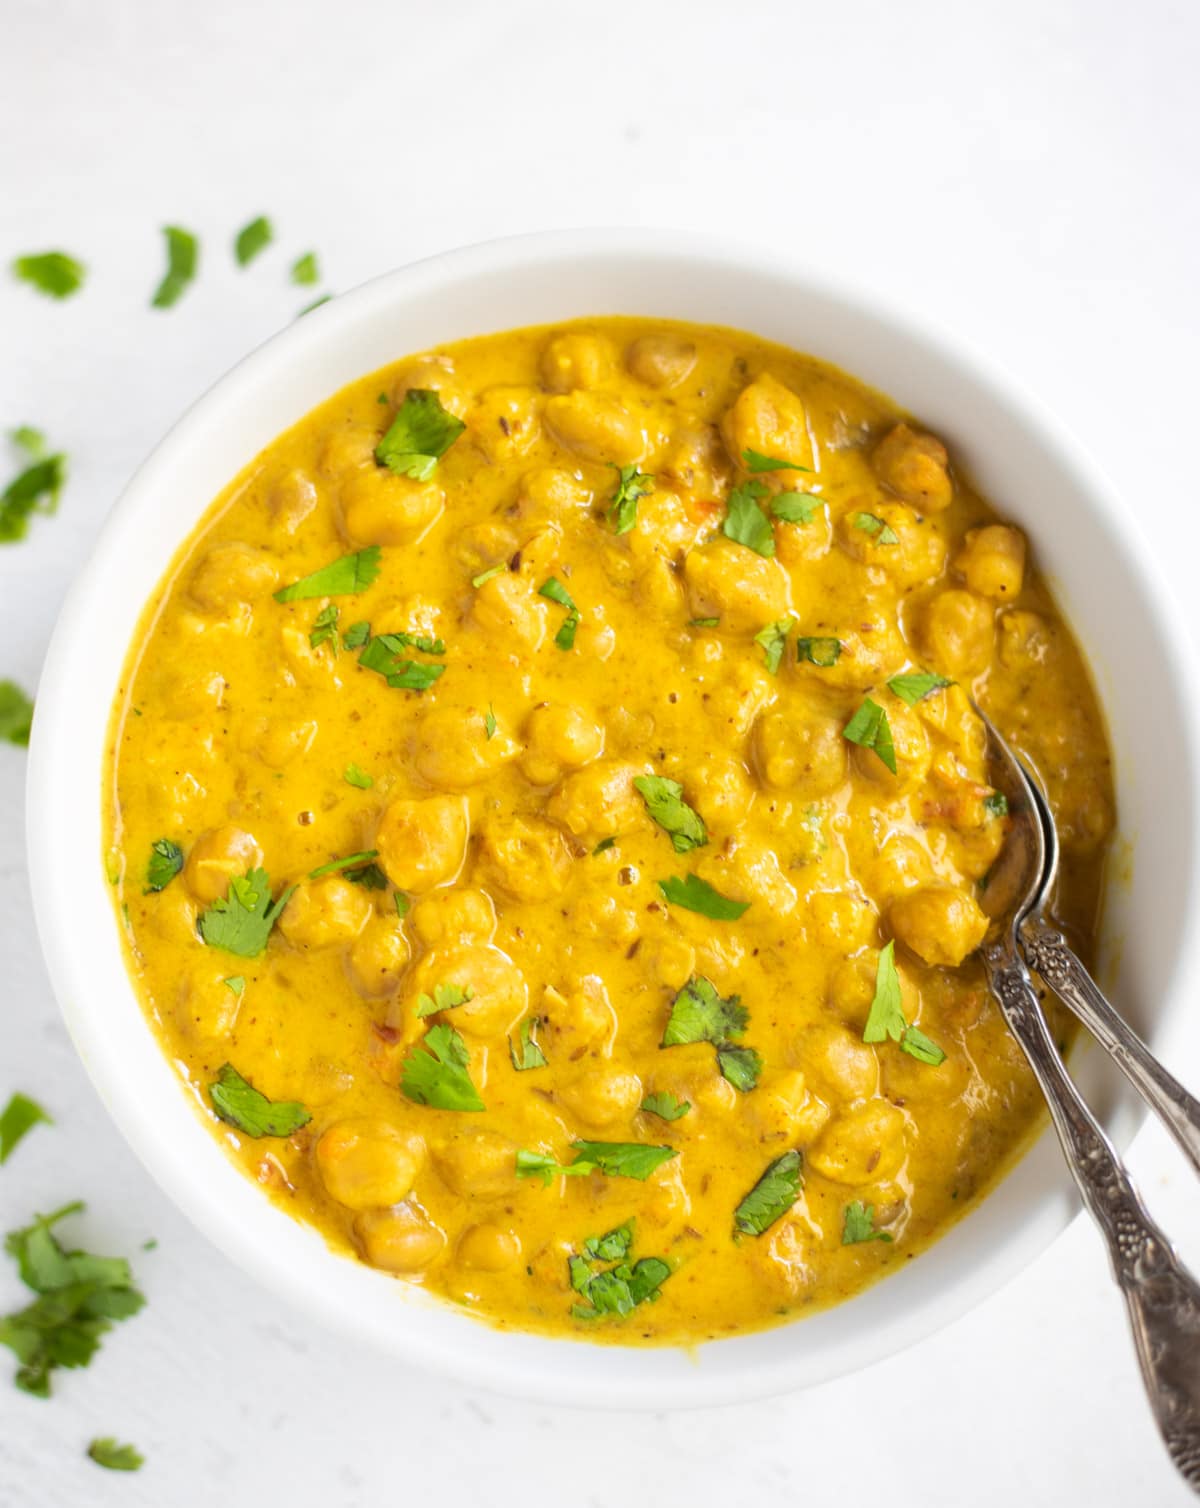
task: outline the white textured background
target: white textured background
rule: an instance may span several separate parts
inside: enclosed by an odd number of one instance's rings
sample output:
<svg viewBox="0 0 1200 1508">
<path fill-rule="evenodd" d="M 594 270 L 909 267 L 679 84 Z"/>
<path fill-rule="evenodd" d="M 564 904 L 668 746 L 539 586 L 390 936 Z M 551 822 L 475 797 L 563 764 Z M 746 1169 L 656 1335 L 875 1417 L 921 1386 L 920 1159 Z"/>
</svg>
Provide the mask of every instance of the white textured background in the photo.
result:
<svg viewBox="0 0 1200 1508">
<path fill-rule="evenodd" d="M 1195 353 L 1200 332 L 1199 7 L 1193 0 L 845 0 L 714 3 L 353 0 L 0 0 L 0 264 L 20 252 L 65 246 L 92 268 L 85 295 L 56 306 L 0 276 L 0 428 L 33 422 L 71 452 L 74 473 L 59 517 L 0 554 L 0 673 L 33 685 L 58 604 L 126 477 L 185 405 L 308 299 L 285 280 L 291 257 L 315 247 L 332 291 L 448 245 L 531 228 L 605 222 L 685 225 L 755 238 L 894 294 L 993 352 L 1063 415 L 1111 471 L 1179 596 L 1193 599 Z M 74 1056 L 50 996 L 34 940 L 23 869 L 21 751 L 0 750 L 0 1101 L 19 1086 L 52 1107 L 59 1126 L 35 1132 L 0 1174 L 0 1229 L 76 1195 L 89 1200 L 86 1235 L 94 1249 L 133 1252 L 152 1234 L 160 1245 L 135 1261 L 150 1306 L 111 1335 L 90 1371 L 62 1376 L 48 1404 L 7 1388 L 8 1354 L 0 1351 L 0 1508 L 177 1508 L 272 1499 L 296 1508 L 365 1508 L 432 1499 L 442 1506 L 875 1502 L 929 1507 L 1183 1504 L 1144 1407 L 1121 1311 L 1094 1234 L 1081 1222 L 1018 1281 L 967 1318 L 901 1357 L 823 1389 L 761 1405 L 680 1416 L 600 1417 L 521 1405 L 432 1382 L 339 1342 L 249 1283 L 174 1213 L 109 1125 Z M 1141 1137 L 1132 1160 L 1160 1215 L 1200 1259 L 1200 1198 L 1159 1133 Z M 150 312 L 165 220 L 193 227 L 204 237 L 201 279 L 172 313 Z M 107 1475 L 81 1456 L 96 1433 L 134 1440 L 149 1458 L 140 1476 Z M 282 241 L 244 274 L 228 255 L 233 231 L 260 211 L 272 215 Z M 22 1301 L 16 1278 L 1 1271 L 0 1310 Z M 1200 1050 L 1174 1066 L 1200 1080 Z"/>
</svg>

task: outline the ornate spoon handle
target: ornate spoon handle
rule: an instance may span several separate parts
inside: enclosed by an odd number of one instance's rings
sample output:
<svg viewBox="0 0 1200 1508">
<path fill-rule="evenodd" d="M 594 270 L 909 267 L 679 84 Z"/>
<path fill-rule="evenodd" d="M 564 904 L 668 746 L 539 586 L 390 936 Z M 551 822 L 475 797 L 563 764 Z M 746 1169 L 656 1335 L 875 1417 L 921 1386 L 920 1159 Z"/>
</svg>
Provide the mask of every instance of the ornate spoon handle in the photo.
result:
<svg viewBox="0 0 1200 1508">
<path fill-rule="evenodd" d="M 1158 1061 L 1107 1000 L 1068 945 L 1062 933 L 1035 917 L 1021 927 L 1021 942 L 1028 965 L 1038 973 L 1103 1046 L 1151 1108 L 1158 1114 L 1196 1171 L 1200 1174 L 1200 1103 Z"/>
<path fill-rule="evenodd" d="M 1046 1097 L 1057 1134 L 1082 1197 L 1106 1241 L 1115 1278 L 1124 1293 L 1145 1385 L 1162 1438 L 1178 1470 L 1194 1491 L 1200 1494 L 1200 1287 L 1181 1264 L 1169 1242 L 1147 1212 L 1122 1163 L 1068 1075 L 1051 1036 L 1027 970 L 1011 945 L 999 942 L 982 950 L 989 982 L 1010 1027 L 1023 1050 Z"/>
</svg>

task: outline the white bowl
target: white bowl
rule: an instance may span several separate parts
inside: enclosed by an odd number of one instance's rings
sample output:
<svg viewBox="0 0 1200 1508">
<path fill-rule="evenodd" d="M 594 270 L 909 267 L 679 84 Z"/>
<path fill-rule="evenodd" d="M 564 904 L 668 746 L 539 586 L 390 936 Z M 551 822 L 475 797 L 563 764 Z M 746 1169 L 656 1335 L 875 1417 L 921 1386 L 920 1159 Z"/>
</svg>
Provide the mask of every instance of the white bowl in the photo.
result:
<svg viewBox="0 0 1200 1508">
<path fill-rule="evenodd" d="M 43 671 L 30 754 L 28 813 L 30 865 L 37 921 L 51 977 L 74 1041 L 111 1114 L 154 1177 L 211 1241 L 303 1310 L 419 1366 L 504 1392 L 548 1401 L 658 1409 L 746 1399 L 827 1379 L 903 1348 L 976 1304 L 1024 1266 L 1064 1229 L 1077 1208 L 1058 1148 L 1047 1133 L 987 1200 L 919 1259 L 850 1302 L 797 1324 L 705 1345 L 693 1351 L 599 1346 L 497 1331 L 407 1285 L 331 1253 L 318 1235 L 272 1206 L 223 1154 L 149 1030 L 127 976 L 102 861 L 101 774 L 111 704 L 141 609 L 181 542 L 222 487 L 279 433 L 344 384 L 407 354 L 470 335 L 593 314 L 654 315 L 735 326 L 829 360 L 896 399 L 944 437 L 1003 515 L 1022 524 L 1088 654 L 1109 719 L 1116 760 L 1122 880 L 1109 891 L 1106 978 L 1119 1004 L 1161 1053 L 1188 1005 L 1196 946 L 1197 752 L 1193 674 L 1180 660 L 1162 585 L 1122 505 L 1078 448 L 1026 394 L 952 339 L 760 251 L 641 230 L 563 233 L 502 241 L 452 252 L 384 276 L 293 324 L 231 372 L 181 420 L 127 487 L 64 607 Z M 1080 1054 L 1079 1077 L 1119 1146 L 1127 1144 L 1141 1118 L 1099 1052 Z"/>
</svg>

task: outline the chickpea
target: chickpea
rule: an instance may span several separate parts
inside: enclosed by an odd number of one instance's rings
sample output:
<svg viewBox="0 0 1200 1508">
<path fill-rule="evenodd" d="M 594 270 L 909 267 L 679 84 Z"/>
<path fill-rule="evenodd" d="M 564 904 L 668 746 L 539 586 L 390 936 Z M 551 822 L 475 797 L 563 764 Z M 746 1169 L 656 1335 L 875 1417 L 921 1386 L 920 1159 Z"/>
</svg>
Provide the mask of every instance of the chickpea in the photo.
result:
<svg viewBox="0 0 1200 1508">
<path fill-rule="evenodd" d="M 305 949 L 319 949 L 356 938 L 363 930 L 374 911 L 372 902 L 364 887 L 353 883 L 339 873 L 303 882 L 294 891 L 280 917 L 279 926 L 285 937 L 294 946 Z"/>
<path fill-rule="evenodd" d="M 603 838 L 616 836 L 644 827 L 648 821 L 642 799 L 633 784 L 635 778 L 646 773 L 644 767 L 624 761 L 602 760 L 565 777 L 551 796 L 546 808 L 547 814 L 552 820 L 563 824 L 571 833 L 593 844 Z"/>
<path fill-rule="evenodd" d="M 813 936 L 817 942 L 823 946 L 852 952 L 872 940 L 876 933 L 876 913 L 862 895 L 850 888 L 833 890 L 818 890 L 809 897 L 807 909 Z"/>
<path fill-rule="evenodd" d="M 374 1267 L 400 1274 L 412 1274 L 428 1268 L 441 1255 L 446 1243 L 445 1234 L 419 1206 L 403 1204 L 394 1209 L 370 1210 L 360 1213 L 355 1220 L 354 1229 L 365 1260 Z"/>
<path fill-rule="evenodd" d="M 811 1028 L 800 1041 L 799 1049 L 806 1073 L 827 1098 L 835 1102 L 851 1103 L 872 1097 L 879 1091 L 879 1065 L 875 1050 L 843 1026 L 822 1024 Z"/>
<path fill-rule="evenodd" d="M 225 678 L 217 671 L 202 671 L 193 675 L 169 682 L 164 689 L 164 710 L 167 716 L 177 721 L 189 721 L 218 711 L 223 704 L 226 687 Z"/>
<path fill-rule="evenodd" d="M 490 941 L 495 931 L 496 919 L 493 902 L 482 890 L 457 888 L 434 891 L 420 900 L 412 908 L 410 920 L 420 940 L 427 946 L 461 942 Z"/>
<path fill-rule="evenodd" d="M 666 449 L 658 466 L 659 473 L 690 493 L 707 498 L 715 497 L 727 483 L 729 472 L 728 461 L 718 428 L 710 424 L 692 423 L 673 429 Z M 658 534 L 652 523 L 653 513 L 646 507 L 650 500 L 646 498 L 639 506 L 639 520 L 645 522 L 647 535 Z M 695 522 L 683 514 L 683 522 L 688 525 L 689 544 L 698 532 Z"/>
<path fill-rule="evenodd" d="M 500 1272 L 516 1265 L 522 1256 L 522 1242 L 516 1232 L 503 1226 L 485 1223 L 468 1227 L 460 1239 L 457 1251 L 458 1259 L 468 1268 L 489 1273 Z"/>
<path fill-rule="evenodd" d="M 475 443 L 487 459 L 494 463 L 511 461 L 525 454 L 537 440 L 540 432 L 539 395 L 532 389 L 517 387 L 493 387 L 483 392 L 468 418 L 468 430 Z"/>
<path fill-rule="evenodd" d="M 639 953 L 639 961 L 645 969 L 648 977 L 674 991 L 681 990 L 695 972 L 695 950 L 685 939 L 668 935 L 642 947 Z"/>
<path fill-rule="evenodd" d="M 690 803 L 695 806 L 710 830 L 733 829 L 744 819 L 754 800 L 754 788 L 744 764 L 738 758 L 715 755 L 699 762 L 685 771 L 685 794 Z"/>
<path fill-rule="evenodd" d="M 884 571 L 899 587 L 911 587 L 936 579 L 945 570 L 946 546 L 943 537 L 927 518 L 917 516 L 902 503 L 867 501 L 850 505 L 839 521 L 838 532 L 841 545 L 853 558 Z"/>
<path fill-rule="evenodd" d="M 545 407 L 545 422 L 553 438 L 564 448 L 590 461 L 624 465 L 639 462 L 646 452 L 647 440 L 644 430 L 632 414 L 616 399 L 601 393 L 577 391 L 569 394 L 550 398 Z"/>
<path fill-rule="evenodd" d="M 872 843 L 869 852 L 863 854 L 860 871 L 865 887 L 880 900 L 889 901 L 929 882 L 932 876 L 932 866 L 928 850 L 918 839 L 902 832 L 892 832 L 878 848 Z"/>
<path fill-rule="evenodd" d="M 813 459 L 804 404 L 799 397 L 770 374 L 763 374 L 744 388 L 724 418 L 722 426 L 727 447 L 738 466 L 744 465 L 744 454 L 747 448 L 778 459 L 794 460 L 806 466 L 811 465 Z M 804 485 L 797 472 L 778 472 L 778 476 L 787 480 L 789 485 Z"/>
<path fill-rule="evenodd" d="M 763 1140 L 778 1140 L 786 1138 L 790 1141 L 808 1142 L 818 1135 L 829 1117 L 829 1108 L 811 1092 L 805 1074 L 798 1069 L 765 1075 L 747 1102 L 755 1128 Z"/>
<path fill-rule="evenodd" d="M 593 389 L 603 386 L 612 374 L 614 359 L 609 342 L 601 337 L 580 332 L 571 332 L 553 336 L 542 353 L 540 371 L 544 387 L 552 393 L 565 394 L 577 389 Z"/>
<path fill-rule="evenodd" d="M 789 606 L 789 583 L 786 571 L 774 560 L 766 558 L 720 535 L 709 543 L 690 552 L 685 559 L 684 572 L 691 615 L 696 618 L 719 617 L 722 630 L 731 633 L 758 633 L 765 624 L 779 620 L 787 614 Z"/>
<path fill-rule="evenodd" d="M 201 902 L 209 903 L 225 897 L 232 879 L 260 866 L 263 860 L 263 851 L 252 834 L 234 825 L 226 825 L 203 833 L 192 846 L 188 854 L 184 870 L 184 878 L 192 894 Z"/>
<path fill-rule="evenodd" d="M 570 918 L 573 929 L 581 936 L 603 938 L 624 948 L 641 934 L 637 913 L 619 901 L 612 893 L 585 889 L 570 907 Z"/>
<path fill-rule="evenodd" d="M 777 854 L 764 844 L 752 840 L 731 838 L 717 855 L 705 858 L 698 866 L 700 876 L 729 898 L 750 903 L 779 917 L 787 916 L 794 910 L 797 898 L 796 890 L 782 873 Z"/>
<path fill-rule="evenodd" d="M 474 623 L 488 638 L 508 648 L 515 654 L 527 654 L 538 650 L 546 638 L 548 615 L 548 603 L 536 594 L 536 588 L 518 573 L 507 572 L 483 582 L 474 594 L 471 616 Z"/>
<path fill-rule="evenodd" d="M 563 530 L 557 522 L 549 522 L 525 538 L 514 553 L 512 563 L 523 577 L 533 585 L 538 585 L 543 582 L 558 569 L 563 549 Z"/>
<path fill-rule="evenodd" d="M 815 505 L 812 515 L 807 523 L 776 521 L 774 529 L 778 561 L 790 570 L 800 570 L 829 553 L 833 537 L 833 529 L 827 504 L 821 497 L 810 494 L 808 499 Z"/>
<path fill-rule="evenodd" d="M 626 366 L 633 377 L 646 385 L 658 389 L 673 389 L 682 384 L 692 372 L 697 358 L 697 351 L 694 343 L 674 334 L 660 333 L 641 337 L 632 342 L 626 354 Z"/>
<path fill-rule="evenodd" d="M 847 750 L 842 721 L 824 714 L 795 712 L 769 711 L 761 714 L 754 727 L 753 744 L 756 769 L 767 785 L 779 790 L 793 790 L 803 799 L 811 800 L 830 795 L 844 784 L 847 772 Z"/>
<path fill-rule="evenodd" d="M 389 996 L 397 987 L 409 957 L 409 947 L 402 928 L 396 920 L 383 916 L 372 916 L 355 942 L 347 959 L 350 976 L 359 993 L 369 997 Z"/>
<path fill-rule="evenodd" d="M 500 1035 L 511 1029 L 526 1011 L 529 992 L 523 974 L 507 954 L 491 944 L 471 942 L 441 946 L 428 952 L 414 971 L 408 991 L 414 1010 L 420 994 L 433 997 L 437 984 L 452 986 L 471 993 L 469 999 L 449 1011 L 453 1026 L 465 1034 L 477 1037 Z"/>
<path fill-rule="evenodd" d="M 812 688 L 822 690 L 839 689 L 868 691 L 908 659 L 908 649 L 895 623 L 880 616 L 874 623 L 861 623 L 857 629 L 837 628 L 835 632 L 827 625 L 805 626 L 804 637 L 836 639 L 840 647 L 834 664 L 814 664 L 811 660 L 796 658 L 793 671 Z M 820 658 L 829 658 L 819 649 L 813 648 Z"/>
<path fill-rule="evenodd" d="M 272 557 L 264 551 L 243 543 L 222 543 L 214 546 L 202 559 L 191 577 L 189 588 L 190 595 L 201 607 L 213 612 L 223 612 L 252 605 L 255 600 L 274 591 L 279 582 L 279 569 Z"/>
<path fill-rule="evenodd" d="M 942 673 L 954 676 L 973 676 L 983 671 L 990 661 L 994 643 L 994 610 L 991 602 L 968 591 L 953 588 L 937 592 L 926 604 L 920 625 L 920 638 L 931 664 Z"/>
<path fill-rule="evenodd" d="M 316 1145 L 315 1157 L 324 1187 L 334 1200 L 356 1211 L 399 1204 L 411 1193 L 425 1158 L 425 1146 L 420 1137 L 403 1133 L 388 1122 L 369 1118 L 355 1118 L 336 1122 L 323 1133 Z"/>
<path fill-rule="evenodd" d="M 233 991 L 226 982 L 227 974 L 206 968 L 184 977 L 179 992 L 176 1008 L 176 1019 L 191 1038 L 220 1038 L 228 1035 L 235 1027 L 241 1003 L 241 996 Z M 193 915 L 191 936 L 195 936 Z"/>
<path fill-rule="evenodd" d="M 990 525 L 969 531 L 954 562 L 955 569 L 962 575 L 969 590 L 984 597 L 1013 600 L 1022 590 L 1026 552 L 1025 536 L 1018 530 L 1004 525 Z"/>
<path fill-rule="evenodd" d="M 916 712 L 897 697 L 888 696 L 885 708 L 892 740 L 896 771 L 892 772 L 875 749 L 856 745 L 853 754 L 855 768 L 858 774 L 890 795 L 899 796 L 916 790 L 928 773 L 932 756 L 924 724 Z"/>
<path fill-rule="evenodd" d="M 392 883 L 402 890 L 421 892 L 453 880 L 465 860 L 469 826 L 467 803 L 464 797 L 438 796 L 421 800 L 401 799 L 392 802 L 384 812 L 375 840 L 381 864 Z"/>
<path fill-rule="evenodd" d="M 421 777 L 431 785 L 450 791 L 476 785 L 487 779 L 520 752 L 520 746 L 498 726 L 492 737 L 487 736 L 484 708 L 442 705 L 425 714 L 413 735 L 411 747 L 412 764 Z"/>
<path fill-rule="evenodd" d="M 1057 632 L 1053 625 L 1039 614 L 1022 610 L 1004 612 L 1000 619 L 1000 631 L 998 651 L 1000 662 L 1006 669 L 1014 671 L 1028 671 L 1044 664 L 1057 637 Z"/>
<path fill-rule="evenodd" d="M 347 537 L 357 545 L 393 545 L 412 542 L 436 521 L 444 508 L 444 490 L 435 480 L 421 481 L 399 475 L 377 466 L 355 472 L 342 483 L 339 492 L 342 520 Z"/>
<path fill-rule="evenodd" d="M 433 1156 L 438 1173 L 454 1194 L 463 1199 L 487 1199 L 503 1197 L 516 1188 L 516 1143 L 496 1132 L 482 1129 L 461 1131 L 442 1146 L 434 1149 Z"/>
<path fill-rule="evenodd" d="M 860 1037 L 866 1023 L 875 991 L 879 954 L 879 950 L 870 947 L 845 960 L 834 970 L 830 983 L 829 1001 L 832 1008 L 851 1030 Z M 920 995 L 903 963 L 896 966 L 900 983 L 902 1007 L 907 1020 L 916 1020 L 920 1005 Z"/>
<path fill-rule="evenodd" d="M 362 468 L 375 464 L 375 453 L 380 437 L 379 431 L 364 426 L 348 424 L 336 430 L 331 431 L 324 445 L 318 464 L 319 469 L 323 476 L 336 480 Z"/>
<path fill-rule="evenodd" d="M 576 474 L 560 468 L 546 466 L 530 471 L 522 478 L 518 495 L 518 510 L 522 515 L 531 514 L 552 518 L 568 517 L 590 506 L 593 496 L 591 491 Z"/>
<path fill-rule="evenodd" d="M 551 784 L 566 770 L 577 769 L 597 759 L 604 750 L 605 728 L 582 708 L 566 704 L 544 703 L 532 709 L 524 728 L 525 750 L 521 758 L 521 769 L 531 782 L 542 785 Z"/>
<path fill-rule="evenodd" d="M 287 533 L 294 533 L 316 508 L 320 499 L 317 484 L 308 474 L 296 467 L 284 474 L 275 482 L 268 495 L 268 508 L 272 520 Z"/>
<path fill-rule="evenodd" d="M 808 1154 L 808 1162 L 814 1170 L 834 1182 L 853 1186 L 889 1180 L 898 1173 L 906 1157 L 905 1133 L 906 1123 L 902 1112 L 883 1099 L 871 1099 L 833 1118 Z"/>
<path fill-rule="evenodd" d="M 931 435 L 913 431 L 906 423 L 894 427 L 875 449 L 872 460 L 877 477 L 905 502 L 924 513 L 943 512 L 953 500 L 953 483 L 949 473 L 948 454 L 943 444 Z"/>
<path fill-rule="evenodd" d="M 944 884 L 934 884 L 913 890 L 893 901 L 889 911 L 889 922 L 898 940 L 925 962 L 933 966 L 956 967 L 983 942 L 988 926 L 988 919 L 971 895 L 958 887 Z"/>
<path fill-rule="evenodd" d="M 643 1092 L 641 1079 L 634 1073 L 613 1067 L 589 1064 L 578 1077 L 558 1088 L 556 1098 L 568 1112 L 591 1129 L 603 1129 L 631 1121 L 640 1106 Z"/>
<path fill-rule="evenodd" d="M 589 1051 L 606 1057 L 610 1052 L 616 1033 L 616 1017 L 603 981 L 598 975 L 586 975 L 568 990 L 566 995 L 551 987 L 545 989 L 543 997 L 543 1013 L 547 1041 L 553 1044 L 554 1059 L 574 1059 Z"/>
<path fill-rule="evenodd" d="M 460 419 L 465 418 L 469 401 L 463 386 L 456 377 L 453 359 L 442 354 L 427 354 L 407 363 L 395 381 L 392 391 L 393 400 L 398 408 L 411 390 L 436 392 L 443 407 Z"/>
<path fill-rule="evenodd" d="M 281 770 L 308 751 L 318 731 L 317 722 L 309 720 L 269 719 L 262 718 L 248 726 L 244 745 L 253 751 L 270 769 Z"/>
<path fill-rule="evenodd" d="M 572 862 L 572 856 L 559 829 L 538 817 L 514 816 L 489 820 L 481 835 L 480 856 L 484 872 L 488 879 L 513 899 L 523 902 L 545 901 L 560 893 L 567 883 Z"/>
</svg>

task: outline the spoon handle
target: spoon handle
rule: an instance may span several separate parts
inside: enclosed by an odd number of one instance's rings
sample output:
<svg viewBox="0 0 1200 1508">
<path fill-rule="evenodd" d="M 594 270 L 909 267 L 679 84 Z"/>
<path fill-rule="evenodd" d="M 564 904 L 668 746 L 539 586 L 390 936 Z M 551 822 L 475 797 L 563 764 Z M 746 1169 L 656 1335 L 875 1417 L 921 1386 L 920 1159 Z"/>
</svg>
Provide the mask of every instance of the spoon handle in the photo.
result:
<svg viewBox="0 0 1200 1508">
<path fill-rule="evenodd" d="M 1104 1047 L 1148 1105 L 1156 1112 L 1196 1171 L 1200 1175 L 1200 1103 L 1161 1064 L 1108 1001 L 1068 945 L 1062 933 L 1035 916 L 1021 928 L 1021 942 L 1027 964 L 1047 983 Z"/>
<path fill-rule="evenodd" d="M 1052 1119 L 1082 1199 L 1105 1239 L 1115 1278 L 1124 1294 L 1143 1377 L 1156 1422 L 1174 1464 L 1196 1494 L 1200 1494 L 1200 1286 L 1182 1265 L 1168 1240 L 1148 1214 L 1122 1162 L 1069 1077 L 1051 1035 L 1027 969 L 1012 945 L 1003 941 L 985 948 L 982 954 L 991 988 L 1047 1099 Z"/>
</svg>

